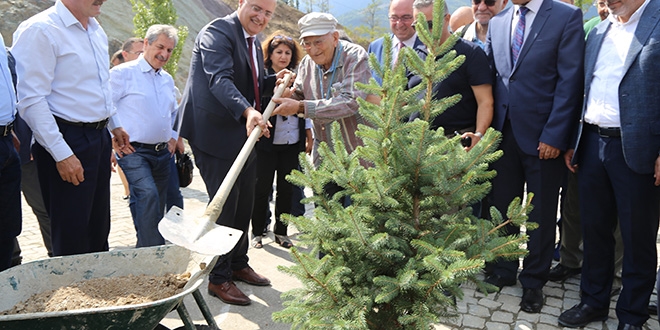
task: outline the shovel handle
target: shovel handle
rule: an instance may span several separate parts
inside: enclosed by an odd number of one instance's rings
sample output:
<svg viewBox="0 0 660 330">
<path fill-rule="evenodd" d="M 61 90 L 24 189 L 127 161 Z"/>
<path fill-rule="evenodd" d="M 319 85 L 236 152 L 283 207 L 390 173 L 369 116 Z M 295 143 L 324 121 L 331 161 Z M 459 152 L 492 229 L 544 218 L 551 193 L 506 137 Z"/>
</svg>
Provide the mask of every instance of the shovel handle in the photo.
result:
<svg viewBox="0 0 660 330">
<path fill-rule="evenodd" d="M 229 170 L 212 201 L 208 205 L 204 213 L 204 217 L 212 221 L 218 218 L 222 211 L 223 207 L 234 184 L 247 159 L 258 139 L 262 133 L 262 127 L 256 126 L 251 133 L 239 153 L 236 159 Z M 283 82 L 276 89 L 273 98 L 279 98 L 288 84 L 291 78 L 291 74 L 285 74 Z M 271 100 L 263 113 L 263 118 L 266 123 L 277 105 Z"/>
</svg>

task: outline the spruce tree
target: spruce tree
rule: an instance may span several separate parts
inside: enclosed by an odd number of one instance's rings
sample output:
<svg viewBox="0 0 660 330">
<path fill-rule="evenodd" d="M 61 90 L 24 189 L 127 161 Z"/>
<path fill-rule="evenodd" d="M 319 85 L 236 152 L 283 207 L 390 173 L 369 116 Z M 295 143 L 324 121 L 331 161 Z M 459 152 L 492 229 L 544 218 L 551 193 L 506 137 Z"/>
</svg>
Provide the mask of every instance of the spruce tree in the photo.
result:
<svg viewBox="0 0 660 330">
<path fill-rule="evenodd" d="M 131 0 L 132 7 L 135 14 L 133 20 L 135 37 L 144 38 L 149 27 L 155 24 L 168 24 L 176 27 L 178 31 L 178 42 L 168 62 L 163 68 L 174 77 L 177 73 L 178 63 L 183 49 L 183 45 L 188 35 L 188 30 L 187 26 L 175 26 L 178 19 L 178 15 L 171 0 Z"/>
<path fill-rule="evenodd" d="M 370 123 L 360 127 L 357 133 L 365 144 L 349 155 L 345 150 L 338 125 L 332 128 L 332 145 L 321 143 L 318 151 L 324 161 L 316 169 L 301 155 L 302 172 L 293 172 L 287 179 L 298 185 L 310 187 L 315 194 L 305 201 L 315 203 L 314 218 L 285 216 L 284 219 L 298 227 L 302 245 L 312 247 L 306 253 L 294 247 L 290 252 L 295 265 L 279 269 L 298 278 L 304 286 L 281 294 L 286 308 L 273 314 L 274 321 L 290 323 L 294 329 L 429 329 L 431 325 L 455 314 L 455 298 L 462 299 L 461 284 L 469 281 L 484 289 L 489 285 L 480 280 L 480 272 L 486 262 L 499 258 L 516 259 L 527 253 L 521 246 L 527 239 L 526 235 L 506 236 L 502 226 L 509 224 L 533 229 L 534 223 L 525 224 L 527 213 L 531 211 L 531 193 L 524 201 L 515 198 L 504 217 L 494 208 L 490 209 L 490 221 L 472 216 L 470 205 L 483 198 L 490 189 L 490 179 L 496 174 L 487 166 L 503 154 L 497 148 L 501 134 L 491 128 L 469 153 L 463 149 L 458 137 L 447 138 L 442 128 L 432 131 L 429 127 L 431 120 L 458 100 L 458 95 L 441 100 L 432 100 L 432 87 L 463 63 L 464 58 L 451 49 L 456 40 L 454 36 L 440 46 L 440 28 L 428 32 L 425 18 L 420 14 L 417 29 L 420 39 L 430 47 L 425 62 L 410 48 L 404 48 L 394 69 L 380 66 L 373 56 L 369 63 L 384 78 L 382 88 L 373 80 L 360 88 L 383 98 L 378 106 L 360 99 L 360 114 Z M 422 77 L 422 84 L 410 90 L 406 89 L 406 69 Z M 330 197 L 323 194 L 323 186 L 333 181 L 345 190 Z M 443 1 L 435 1 L 434 27 L 442 27 Z M 420 112 L 420 119 L 410 122 L 402 121 L 414 112 Z M 349 196 L 352 204 L 345 208 L 338 200 L 343 196 Z M 390 56 L 385 51 L 385 63 L 390 63 Z M 390 49 L 389 37 L 383 49 Z M 326 255 L 318 259 L 320 250 Z"/>
</svg>

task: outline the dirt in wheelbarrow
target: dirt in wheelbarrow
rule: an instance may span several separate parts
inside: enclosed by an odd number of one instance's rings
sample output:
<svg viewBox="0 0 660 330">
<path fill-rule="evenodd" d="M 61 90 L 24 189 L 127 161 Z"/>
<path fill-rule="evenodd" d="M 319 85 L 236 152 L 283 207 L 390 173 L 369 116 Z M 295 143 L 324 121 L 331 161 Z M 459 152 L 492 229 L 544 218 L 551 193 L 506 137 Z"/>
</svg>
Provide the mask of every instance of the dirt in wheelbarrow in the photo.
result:
<svg viewBox="0 0 660 330">
<path fill-rule="evenodd" d="M 151 302 L 167 298 L 181 292 L 191 276 L 189 272 L 182 274 L 168 274 L 161 276 L 139 275 L 132 275 L 109 278 L 99 278 L 87 280 L 53 290 L 36 294 L 24 301 L 17 304 L 10 310 L 1 313 L 5 315 L 44 312 L 52 312 L 109 307 L 116 306 L 132 305 Z"/>
</svg>

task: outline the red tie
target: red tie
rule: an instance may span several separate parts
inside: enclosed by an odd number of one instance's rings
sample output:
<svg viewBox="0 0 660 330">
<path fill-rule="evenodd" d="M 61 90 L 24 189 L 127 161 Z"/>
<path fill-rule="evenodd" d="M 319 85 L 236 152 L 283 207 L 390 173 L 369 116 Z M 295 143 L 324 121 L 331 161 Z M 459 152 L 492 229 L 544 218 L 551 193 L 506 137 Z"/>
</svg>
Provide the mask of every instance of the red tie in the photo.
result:
<svg viewBox="0 0 660 330">
<path fill-rule="evenodd" d="M 261 111 L 260 96 L 258 84 L 258 78 L 257 71 L 254 64 L 253 55 L 253 51 L 254 37 L 248 37 L 247 40 L 248 40 L 249 60 L 252 73 L 253 85 L 255 101 L 254 100 L 256 110 Z"/>
</svg>

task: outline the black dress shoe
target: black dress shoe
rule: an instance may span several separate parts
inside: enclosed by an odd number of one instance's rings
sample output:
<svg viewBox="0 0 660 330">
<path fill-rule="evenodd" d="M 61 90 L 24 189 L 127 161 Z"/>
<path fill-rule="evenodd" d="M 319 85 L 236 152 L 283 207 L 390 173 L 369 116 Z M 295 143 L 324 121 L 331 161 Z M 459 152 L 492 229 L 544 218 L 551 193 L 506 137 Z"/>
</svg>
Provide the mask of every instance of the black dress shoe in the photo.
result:
<svg viewBox="0 0 660 330">
<path fill-rule="evenodd" d="M 619 323 L 617 329 L 618 330 L 642 330 L 642 326 L 638 326 L 627 324 Z"/>
<path fill-rule="evenodd" d="M 572 328 L 583 327 L 594 321 L 605 321 L 608 317 L 608 309 L 596 309 L 582 302 L 561 314 L 558 319 L 558 323 L 563 326 Z"/>
<path fill-rule="evenodd" d="M 550 271 L 548 275 L 548 280 L 555 282 L 562 282 L 569 278 L 573 276 L 581 273 L 581 268 L 572 268 L 564 266 L 560 263 L 553 267 Z"/>
<path fill-rule="evenodd" d="M 501 276 L 497 274 L 492 274 L 488 276 L 487 276 L 485 280 L 483 281 L 494 286 L 498 288 L 499 290 L 495 291 L 490 291 L 489 289 L 487 293 L 491 293 L 496 292 L 500 290 L 505 286 L 513 286 L 517 283 L 515 278 L 506 278 Z"/>
<path fill-rule="evenodd" d="M 521 302 L 520 306 L 522 311 L 529 313 L 540 313 L 541 310 L 544 304 L 544 296 L 541 289 L 537 289 L 523 288 L 523 293 Z"/>
</svg>

